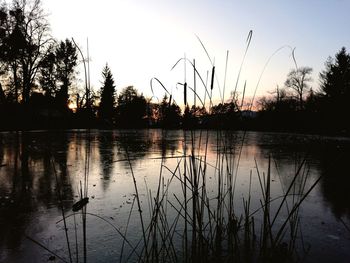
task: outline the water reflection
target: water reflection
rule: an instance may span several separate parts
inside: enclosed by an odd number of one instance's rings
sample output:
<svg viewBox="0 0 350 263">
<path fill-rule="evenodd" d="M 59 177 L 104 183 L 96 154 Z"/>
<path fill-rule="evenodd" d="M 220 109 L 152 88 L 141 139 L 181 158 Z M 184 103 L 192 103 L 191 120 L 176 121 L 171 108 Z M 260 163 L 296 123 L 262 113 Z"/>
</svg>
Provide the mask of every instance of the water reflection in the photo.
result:
<svg viewBox="0 0 350 263">
<path fill-rule="evenodd" d="M 138 160 L 143 159 L 150 153 L 150 149 L 152 146 L 152 139 L 149 135 L 149 130 L 127 130 L 123 132 L 119 132 L 115 133 L 115 140 L 119 155 L 120 160 L 127 158 L 126 153 L 127 152 L 132 165 L 134 165 Z M 122 162 L 125 166 L 126 169 L 130 165 L 126 162 Z"/>
<path fill-rule="evenodd" d="M 10 261 L 11 257 L 4 252 L 10 250 L 20 254 L 20 248 L 23 243 L 25 233 L 32 233 L 37 226 L 36 222 L 52 218 L 53 223 L 59 216 L 56 174 L 62 187 L 62 197 L 65 208 L 69 210 L 79 192 L 79 186 L 86 166 L 87 154 L 90 158 L 90 192 L 98 197 L 90 205 L 92 212 L 100 212 L 105 215 L 121 210 L 123 205 L 127 205 L 128 200 L 122 202 L 122 197 L 133 193 L 132 182 L 128 174 L 129 164 L 125 161 L 127 150 L 133 167 L 137 168 L 140 181 L 145 177 L 150 181 L 155 180 L 159 166 L 154 157 L 163 157 L 178 156 L 183 152 L 184 132 L 175 130 L 168 131 L 156 130 L 127 130 L 123 131 L 104 131 L 26 132 L 0 133 L 0 252 L 0 261 Z M 349 189 L 350 179 L 347 165 L 350 157 L 350 141 L 346 139 L 333 139 L 311 136 L 301 136 L 286 134 L 263 133 L 251 132 L 245 134 L 241 132 L 208 132 L 208 161 L 215 165 L 217 152 L 225 151 L 235 157 L 230 164 L 231 170 L 235 168 L 240 155 L 240 171 L 239 186 L 247 185 L 249 170 L 255 170 L 254 158 L 258 162 L 262 171 L 266 171 L 268 157 L 272 156 L 275 167 L 273 180 L 279 179 L 283 187 L 287 188 L 300 162 L 306 157 L 312 179 L 323 176 L 319 189 L 314 195 L 318 202 L 323 199 L 326 205 L 318 203 L 320 216 L 329 205 L 335 218 L 347 215 L 350 219 L 350 193 Z M 201 154 L 205 152 L 207 131 L 186 132 L 186 140 L 190 141 L 194 137 L 196 149 L 201 148 Z M 41 225 L 42 236 L 57 235 L 54 233 L 45 233 L 47 226 Z M 110 202 L 118 202 L 118 210 Z M 98 188 L 99 183 L 102 187 Z"/>
<path fill-rule="evenodd" d="M 0 249 L 2 252 L 6 248 L 15 248 L 20 246 L 24 238 L 24 234 L 28 231 L 28 227 L 36 217 L 39 212 L 53 207 L 56 211 L 58 201 L 56 187 L 56 180 L 53 172 L 52 159 L 56 159 L 56 164 L 60 172 L 60 179 L 63 185 L 68 186 L 64 188 L 63 195 L 63 200 L 72 200 L 73 195 L 70 186 L 70 178 L 67 172 L 66 166 L 67 158 L 67 135 L 60 133 L 55 136 L 55 140 L 42 133 L 34 134 L 27 132 L 1 134 L 1 143 L 2 141 L 1 154 L 2 165 L 0 172 L 0 178 L 1 182 L 0 191 L 0 222 L 1 230 Z"/>
<path fill-rule="evenodd" d="M 113 171 L 113 167 L 115 155 L 114 133 L 110 132 L 104 132 L 99 136 L 98 140 L 99 144 L 98 145 L 99 149 L 100 163 L 99 161 L 101 172 L 102 170 L 103 184 L 103 189 L 105 192 L 108 188 L 112 171 Z"/>
<path fill-rule="evenodd" d="M 161 134 L 154 133 L 153 140 L 157 143 L 161 153 L 161 157 L 163 158 L 171 156 L 174 156 L 179 149 L 181 143 L 178 139 L 178 137 L 174 137 L 173 133 L 175 133 L 173 131 L 169 130 L 163 130 L 162 129 Z"/>
<path fill-rule="evenodd" d="M 323 197 L 331 207 L 332 211 L 337 218 L 341 217 L 346 216 L 350 219 L 350 175 L 349 171 L 350 153 L 350 147 L 338 146 L 332 147 L 328 147 L 324 150 L 328 153 L 322 159 L 319 166 L 320 173 L 323 175 L 323 179 L 321 185 Z"/>
</svg>

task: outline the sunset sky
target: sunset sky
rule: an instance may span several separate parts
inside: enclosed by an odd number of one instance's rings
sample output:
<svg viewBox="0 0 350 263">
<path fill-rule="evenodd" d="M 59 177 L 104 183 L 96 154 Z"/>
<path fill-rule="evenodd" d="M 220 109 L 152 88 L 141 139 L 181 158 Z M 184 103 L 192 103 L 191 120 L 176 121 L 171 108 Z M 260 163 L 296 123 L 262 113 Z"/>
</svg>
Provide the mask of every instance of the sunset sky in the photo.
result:
<svg viewBox="0 0 350 263">
<path fill-rule="evenodd" d="M 218 79 L 222 90 L 224 82 L 224 73 L 226 53 L 229 49 L 229 54 L 225 98 L 228 98 L 230 93 L 234 88 L 246 45 L 246 39 L 250 30 L 254 30 L 252 40 L 242 71 L 238 89 L 242 93 L 244 81 L 247 81 L 246 97 L 252 96 L 260 75 L 269 57 L 279 48 L 286 45 L 294 48 L 298 66 L 311 66 L 314 70 L 312 87 L 317 90 L 319 81 L 318 74 L 323 68 L 327 57 L 332 56 L 343 46 L 350 48 L 349 19 L 350 1 L 338 0 L 254 1 L 237 1 L 179 0 L 175 1 L 159 0 L 101 0 L 97 1 L 83 0 L 43 0 L 43 7 L 48 14 L 53 36 L 60 40 L 73 37 L 86 52 L 86 41 L 88 37 L 91 61 L 91 83 L 95 90 L 99 90 L 102 81 L 101 70 L 107 62 L 113 73 L 118 91 L 129 85 L 133 85 L 147 96 L 151 96 L 150 79 L 155 76 L 162 81 L 166 87 L 174 93 L 176 99 L 181 102 L 181 90 L 175 83 L 184 81 L 184 65 L 180 64 L 171 72 L 171 68 L 177 60 L 185 55 L 190 60 L 195 58 L 200 72 L 204 79 L 211 68 L 210 62 L 196 37 L 197 34 L 205 45 L 210 56 L 215 63 Z M 257 95 L 266 95 L 278 85 L 282 87 L 287 74 L 293 65 L 290 48 L 286 47 L 280 50 L 271 60 L 262 77 Z M 192 85 L 193 73 L 187 64 L 187 81 Z M 164 93 L 160 87 L 156 85 L 155 90 L 157 96 L 161 97 Z M 218 87 L 214 88 L 214 96 L 218 101 L 220 97 Z M 83 79 L 82 73 L 79 79 Z"/>
</svg>

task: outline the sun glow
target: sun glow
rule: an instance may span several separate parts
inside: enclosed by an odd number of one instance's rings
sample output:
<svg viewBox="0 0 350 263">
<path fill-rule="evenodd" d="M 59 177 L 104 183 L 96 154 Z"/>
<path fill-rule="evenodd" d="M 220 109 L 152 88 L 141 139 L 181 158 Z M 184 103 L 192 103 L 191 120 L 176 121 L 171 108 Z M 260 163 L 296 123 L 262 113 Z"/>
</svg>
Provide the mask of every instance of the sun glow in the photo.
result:
<svg viewBox="0 0 350 263">
<path fill-rule="evenodd" d="M 77 109 L 77 106 L 75 102 L 70 101 L 68 105 L 68 108 L 74 112 L 75 113 Z"/>
</svg>

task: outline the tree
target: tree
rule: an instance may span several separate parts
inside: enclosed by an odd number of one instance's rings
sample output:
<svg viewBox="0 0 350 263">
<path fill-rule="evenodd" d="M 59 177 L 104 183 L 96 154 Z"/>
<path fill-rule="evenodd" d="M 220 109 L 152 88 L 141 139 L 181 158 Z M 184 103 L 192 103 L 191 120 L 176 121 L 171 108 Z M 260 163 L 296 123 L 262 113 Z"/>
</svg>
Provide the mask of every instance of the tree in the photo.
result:
<svg viewBox="0 0 350 263">
<path fill-rule="evenodd" d="M 10 10 L 6 4 L 1 7 L 0 14 L 0 50 L 1 72 L 1 76 L 6 74 L 9 79 L 9 88 L 7 91 L 8 95 L 7 97 L 11 100 L 18 101 L 18 95 L 20 86 L 19 73 L 19 64 L 18 60 L 25 47 L 25 38 L 20 25 L 23 24 L 23 12 L 19 9 L 14 8 Z M 10 72 L 14 73 L 10 76 Z"/>
<path fill-rule="evenodd" d="M 303 98 L 306 93 L 310 90 L 309 82 L 312 81 L 311 75 L 312 71 L 312 68 L 308 67 L 302 67 L 300 68 L 294 69 L 289 72 L 287 76 L 287 80 L 285 81 L 285 85 L 286 87 L 292 89 L 296 94 L 297 99 L 298 97 L 300 109 L 304 108 L 303 107 Z"/>
<path fill-rule="evenodd" d="M 233 99 L 229 102 L 223 103 L 213 106 L 211 110 L 210 119 L 208 124 L 212 127 L 229 128 L 233 128 L 237 126 L 238 118 L 238 108 L 236 103 Z"/>
<path fill-rule="evenodd" d="M 335 59 L 329 58 L 325 65 L 326 69 L 320 73 L 321 85 L 321 91 L 326 97 L 335 101 L 342 100 L 349 97 L 350 91 L 350 54 L 347 53 L 345 46 L 335 55 Z"/>
<path fill-rule="evenodd" d="M 146 125 L 147 111 L 147 102 L 143 95 L 139 95 L 136 89 L 132 86 L 128 86 L 122 90 L 117 100 L 116 117 L 116 124 L 121 127 L 126 127 L 130 128 L 131 127 L 135 128 L 138 127 L 142 127 Z"/>
<path fill-rule="evenodd" d="M 67 108 L 68 104 L 68 99 L 69 97 L 68 90 L 74 77 L 74 71 L 77 64 L 77 50 L 74 44 L 68 39 L 64 40 L 66 41 L 61 41 L 55 50 L 56 66 L 56 78 L 60 85 L 60 88 L 57 99 L 59 104 L 62 108 Z"/>
<path fill-rule="evenodd" d="M 57 76 L 56 65 L 55 46 L 53 45 L 48 49 L 53 50 L 48 52 L 43 60 L 42 59 L 39 77 L 39 83 L 42 89 L 47 97 L 53 97 L 56 95 L 57 91 Z"/>
<path fill-rule="evenodd" d="M 208 115 L 207 114 L 205 107 L 194 106 L 194 104 L 191 108 L 187 105 L 186 105 L 183 116 L 182 121 L 182 127 L 184 128 L 193 129 L 199 127 L 203 119 L 204 118 Z"/>
<path fill-rule="evenodd" d="M 180 127 L 181 119 L 181 111 L 180 107 L 173 102 L 171 102 L 171 98 L 170 97 L 168 102 L 168 97 L 165 95 L 160 105 L 159 120 L 161 127 L 166 128 L 176 128 Z"/>
<path fill-rule="evenodd" d="M 113 76 L 107 63 L 102 72 L 103 79 L 103 85 L 101 88 L 101 99 L 99 107 L 99 118 L 100 118 L 107 121 L 112 122 L 114 114 L 115 108 L 115 86 Z"/>
<path fill-rule="evenodd" d="M 69 96 L 68 92 L 75 75 L 75 68 L 77 64 L 77 51 L 75 45 L 68 39 L 57 44 L 51 44 L 48 51 L 41 62 L 40 67 L 39 82 L 42 89 L 47 97 L 55 97 L 56 105 L 59 109 L 64 110 L 68 109 L 68 100 Z"/>
<path fill-rule="evenodd" d="M 22 92 L 21 98 L 24 103 L 28 102 L 30 94 L 35 86 L 36 76 L 39 70 L 42 61 L 46 54 L 49 45 L 52 40 L 49 33 L 49 25 L 41 7 L 41 0 L 35 0 L 29 1 L 23 0 L 14 0 L 11 7 L 3 6 L 0 13 L 0 39 L 1 51 L 0 58 L 2 63 L 6 64 L 12 74 L 14 86 L 15 101 L 19 101 L 20 88 Z"/>
<path fill-rule="evenodd" d="M 322 111 L 328 120 L 333 129 L 350 131 L 350 126 L 348 121 L 349 115 L 348 105 L 350 98 L 350 54 L 346 52 L 346 48 L 344 47 L 335 55 L 335 59 L 331 58 L 328 59 L 325 65 L 326 66 L 325 70 L 320 73 L 320 78 L 321 84 L 320 89 L 323 99 L 321 106 Z"/>
</svg>

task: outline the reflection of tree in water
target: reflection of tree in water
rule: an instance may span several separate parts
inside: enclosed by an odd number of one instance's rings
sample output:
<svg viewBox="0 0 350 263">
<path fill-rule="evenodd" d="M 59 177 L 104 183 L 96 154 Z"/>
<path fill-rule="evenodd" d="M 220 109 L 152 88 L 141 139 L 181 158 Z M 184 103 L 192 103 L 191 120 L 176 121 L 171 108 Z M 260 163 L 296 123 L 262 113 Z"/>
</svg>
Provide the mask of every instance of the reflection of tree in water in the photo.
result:
<svg viewBox="0 0 350 263">
<path fill-rule="evenodd" d="M 63 195 L 63 200 L 72 200 L 72 191 L 69 177 L 66 170 L 67 152 L 67 139 L 65 134 L 56 134 L 52 135 L 43 133 L 18 132 L 7 136 L 8 141 L 4 144 L 3 153 L 1 158 L 8 160 L 4 170 L 0 169 L 0 176 L 3 180 L 1 185 L 7 185 L 5 188 L 0 187 L 1 204 L 0 207 L 0 226 L 1 230 L 0 241 L 0 251 L 2 247 L 13 248 L 19 247 L 22 241 L 24 233 L 30 231 L 27 229 L 37 211 L 43 206 L 48 209 L 52 205 L 57 207 L 58 199 L 56 188 L 56 180 L 53 171 L 50 152 L 55 154 L 54 159 L 58 161 L 58 175 L 64 190 Z"/>
<path fill-rule="evenodd" d="M 218 131 L 216 135 L 215 139 L 221 143 L 219 143 L 220 151 L 226 152 L 224 153 L 228 154 L 233 154 L 237 153 L 241 146 L 243 138 L 243 134 L 242 133 L 223 131 Z"/>
<path fill-rule="evenodd" d="M 4 144 L 4 153 L 8 155 L 4 158 L 8 160 L 7 167 L 8 176 L 1 175 L 7 181 L 2 181 L 2 184 L 6 185 L 5 189 L 0 189 L 2 198 L 1 203 L 0 219 L 1 225 L 1 247 L 4 246 L 11 248 L 20 246 L 24 231 L 25 231 L 30 221 L 30 217 L 28 215 L 35 210 L 35 201 L 33 198 L 32 185 L 33 181 L 29 167 L 29 162 L 28 143 L 29 139 L 27 133 L 16 133 L 9 136 L 6 147 Z"/>
<path fill-rule="evenodd" d="M 310 136 L 297 136 L 277 134 L 270 135 L 263 133 L 261 138 L 259 138 L 258 142 L 262 152 L 266 154 L 272 154 L 272 155 L 279 167 L 280 174 L 283 175 L 281 178 L 282 183 L 286 188 L 290 183 L 291 177 L 295 174 L 295 170 L 304 158 L 308 158 L 306 164 L 310 164 L 317 173 L 317 177 L 322 174 L 323 178 L 319 183 L 322 197 L 327 201 L 336 217 L 340 217 L 346 215 L 350 216 L 350 191 L 349 187 L 350 183 L 348 164 L 350 160 L 350 147 L 349 142 L 343 141 L 338 142 Z M 285 174 L 292 175 L 288 177 L 284 176 Z M 293 161 L 295 164 L 293 167 Z"/>
<path fill-rule="evenodd" d="M 114 157 L 114 136 L 113 132 L 101 132 L 99 135 L 99 146 L 100 164 L 103 176 L 103 187 L 105 191 L 107 189 L 110 182 L 110 177 L 113 169 Z"/>
<path fill-rule="evenodd" d="M 68 141 L 68 134 L 61 132 L 47 132 L 43 133 L 32 133 L 27 135 L 28 139 L 27 145 L 25 146 L 27 154 L 28 163 L 27 168 L 24 164 L 23 169 L 27 169 L 29 174 L 33 174 L 34 176 L 35 184 L 30 185 L 32 188 L 37 200 L 41 202 L 45 207 L 49 208 L 58 201 L 58 196 L 56 187 L 57 185 L 54 169 L 56 170 L 58 181 L 62 190 L 62 198 L 65 200 L 72 200 L 73 196 L 71 186 L 71 179 L 67 167 Z M 25 152 L 24 147 L 22 152 Z M 22 137 L 26 136 L 24 133 Z"/>
<path fill-rule="evenodd" d="M 27 146 L 28 139 L 27 136 L 20 137 L 19 133 L 15 133 L 10 135 L 3 147 L 3 156 L 2 158 L 7 160 L 6 166 L 0 171 L 2 179 L 1 185 L 6 186 L 0 188 L 1 203 L 0 212 L 1 238 L 0 245 L 1 247 L 5 246 L 9 248 L 17 247 L 21 244 L 21 240 L 24 232 L 29 222 L 29 218 L 26 214 L 34 210 L 30 187 L 32 181 L 28 169 L 28 151 L 25 150 Z"/>
<path fill-rule="evenodd" d="M 56 141 L 51 147 L 51 151 L 53 155 L 54 160 L 59 169 L 56 168 L 59 183 L 61 184 L 62 193 L 62 200 L 73 200 L 72 181 L 69 173 L 67 167 L 67 157 L 69 149 L 69 144 L 68 137 L 67 133 L 61 132 L 63 133 L 57 133 L 52 134 Z M 51 176 L 55 181 L 55 176 Z M 47 138 L 52 141 L 52 136 L 51 138 Z M 69 207 L 72 207 L 70 202 Z"/>
<path fill-rule="evenodd" d="M 48 133 L 47 137 L 43 137 L 42 143 L 47 143 L 46 151 L 43 153 L 45 166 L 44 175 L 45 181 L 42 186 L 42 189 L 46 189 L 46 194 L 43 195 L 46 203 L 49 196 L 53 196 L 55 204 L 58 197 L 56 187 L 56 178 L 52 166 L 55 165 L 55 169 L 57 173 L 58 182 L 62 190 L 61 194 L 63 200 L 72 200 L 73 198 L 72 183 L 70 175 L 67 168 L 67 164 L 69 147 L 69 143 L 68 134 L 63 132 L 59 132 L 57 133 Z M 52 156 L 54 162 L 49 165 L 50 159 L 48 156 Z"/>
<path fill-rule="evenodd" d="M 303 193 L 307 192 L 304 187 L 305 186 L 307 190 L 315 178 L 310 178 L 309 165 L 307 161 L 305 163 L 305 153 L 290 152 L 289 158 L 286 158 L 285 154 L 279 155 L 277 151 L 277 154 L 271 154 L 272 157 L 271 162 L 271 172 L 272 178 L 277 177 L 281 185 L 284 194 L 293 182 L 292 193 L 296 193 L 300 194 L 300 190 L 304 189 Z M 297 177 L 294 182 L 292 181 L 297 173 Z"/>
<path fill-rule="evenodd" d="M 115 141 L 118 150 L 117 155 L 118 153 L 118 160 L 126 159 L 126 149 L 128 153 L 131 163 L 134 164 L 138 160 L 144 159 L 148 155 L 150 151 L 149 151 L 152 146 L 152 141 L 148 130 L 130 130 L 128 131 L 124 131 L 116 133 Z M 123 162 L 126 168 L 130 166 L 127 162 Z"/>
<path fill-rule="evenodd" d="M 179 138 L 180 137 L 176 136 L 178 131 L 161 130 L 161 137 L 156 141 L 158 145 L 159 149 L 161 153 L 161 157 L 163 158 L 171 156 L 174 156 L 179 147 Z"/>
<path fill-rule="evenodd" d="M 341 217 L 347 215 L 350 220 L 350 177 L 349 171 L 350 153 L 350 149 L 349 145 L 341 148 L 336 146 L 325 148 L 325 155 L 324 155 L 320 165 L 321 174 L 323 175 L 323 179 L 321 181 L 321 188 L 325 199 L 330 205 L 332 210 L 336 217 Z"/>
<path fill-rule="evenodd" d="M 172 156 L 176 155 L 177 152 L 181 146 L 181 141 L 183 137 L 182 131 L 176 130 L 126 130 L 122 131 L 115 131 L 113 137 L 106 137 L 106 134 L 100 135 L 106 139 L 100 139 L 106 141 L 106 146 L 102 147 L 111 147 L 110 143 L 115 142 L 116 147 L 113 151 L 116 156 L 112 160 L 126 160 L 126 149 L 128 152 L 130 160 L 134 165 L 139 160 L 145 159 L 150 155 L 159 154 L 163 157 Z M 125 167 L 129 169 L 129 165 L 126 161 L 122 162 Z"/>
</svg>

